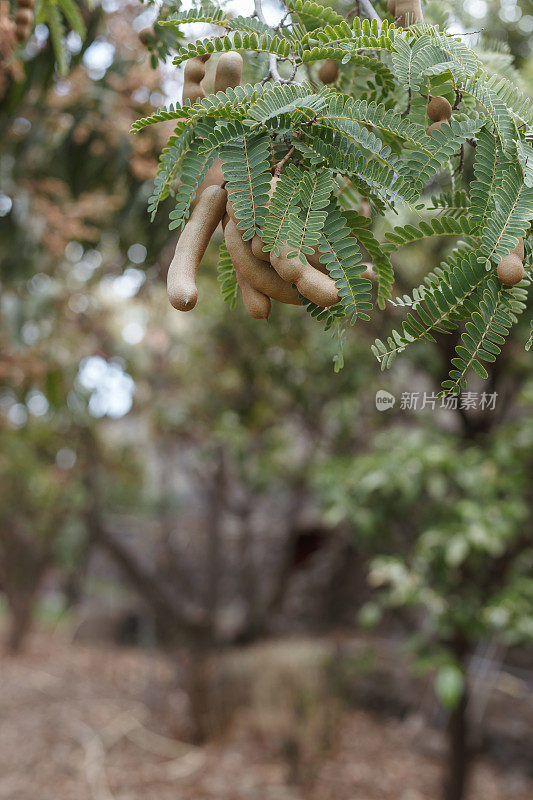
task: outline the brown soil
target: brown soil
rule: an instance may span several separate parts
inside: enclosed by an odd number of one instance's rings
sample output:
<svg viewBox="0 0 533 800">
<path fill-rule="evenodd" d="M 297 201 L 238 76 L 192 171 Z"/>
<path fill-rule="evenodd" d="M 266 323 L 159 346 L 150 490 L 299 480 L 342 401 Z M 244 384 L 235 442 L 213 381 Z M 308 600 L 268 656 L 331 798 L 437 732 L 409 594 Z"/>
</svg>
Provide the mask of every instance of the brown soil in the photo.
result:
<svg viewBox="0 0 533 800">
<path fill-rule="evenodd" d="M 281 751 L 251 735 L 247 723 L 241 722 L 221 741 L 197 748 L 174 738 L 183 728 L 188 703 L 176 684 L 176 666 L 167 655 L 102 646 L 70 644 L 62 633 L 48 634 L 41 632 L 31 638 L 25 654 L 15 658 L 4 657 L 0 663 L 0 800 L 435 800 L 439 797 L 442 766 L 439 754 L 427 749 L 424 733 L 412 721 L 385 721 L 363 711 L 344 712 L 335 745 L 316 768 L 313 781 L 299 787 L 288 784 L 289 766 Z M 468 800 L 527 800 L 533 796 L 533 782 L 518 771 L 501 772 L 483 760 L 475 769 Z"/>
</svg>

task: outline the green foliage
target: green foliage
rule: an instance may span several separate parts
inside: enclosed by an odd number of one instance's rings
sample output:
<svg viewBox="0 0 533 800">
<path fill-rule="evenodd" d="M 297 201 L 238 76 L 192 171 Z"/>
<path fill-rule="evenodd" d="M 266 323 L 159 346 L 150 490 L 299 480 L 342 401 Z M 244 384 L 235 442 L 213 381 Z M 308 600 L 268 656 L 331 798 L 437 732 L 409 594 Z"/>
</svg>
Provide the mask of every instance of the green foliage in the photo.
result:
<svg viewBox="0 0 533 800">
<path fill-rule="evenodd" d="M 236 304 L 238 295 L 238 286 L 235 269 L 224 241 L 222 241 L 219 253 L 219 259 L 217 267 L 217 276 L 221 286 L 222 295 L 224 300 L 229 303 L 230 308 L 234 308 Z"/>
<path fill-rule="evenodd" d="M 368 313 L 372 307 L 370 293 L 371 284 L 368 279 L 359 277 L 366 269 L 361 262 L 361 252 L 354 237 L 350 236 L 350 230 L 347 226 L 344 218 L 338 209 L 333 208 L 328 211 L 326 224 L 322 233 L 321 245 L 319 249 L 322 254 L 319 260 L 327 266 L 329 274 L 334 279 L 344 311 L 345 315 L 351 317 L 353 324 L 359 317 L 366 321 L 370 318 Z"/>
<path fill-rule="evenodd" d="M 200 140 L 196 140 L 186 152 L 183 157 L 180 181 L 176 195 L 176 206 L 169 216 L 171 221 L 169 229 L 182 229 L 189 217 L 192 203 L 196 194 L 197 190 L 214 158 L 212 155 L 200 153 Z"/>
<path fill-rule="evenodd" d="M 461 338 L 462 342 L 456 346 L 457 357 L 452 359 L 453 368 L 448 379 L 443 382 L 443 388 L 453 394 L 458 394 L 466 385 L 466 375 L 471 368 L 482 378 L 486 379 L 489 375 L 481 362 L 494 362 L 502 347 L 513 323 L 516 319 L 516 312 L 520 312 L 524 306 L 521 302 L 519 289 L 508 289 L 495 279 L 490 277 L 479 306 L 479 311 L 474 312 L 470 321 L 466 323 L 466 329 Z"/>
<path fill-rule="evenodd" d="M 532 548 L 525 526 L 530 513 L 530 457 L 533 429 L 526 413 L 518 424 L 508 424 L 484 440 L 483 446 L 440 431 L 433 411 L 431 428 L 389 428 L 377 437 L 373 450 L 355 458 L 338 456 L 324 460 L 315 474 L 315 490 L 330 523 L 349 525 L 356 536 L 358 550 L 370 558 L 369 580 L 377 603 L 385 607 L 417 608 L 425 615 L 414 642 L 423 653 L 428 643 L 442 647 L 449 652 L 440 663 L 447 668 L 454 664 L 449 653 L 456 635 L 471 644 L 496 634 L 510 642 L 533 637 L 530 621 L 533 583 L 530 572 Z M 457 691 L 455 676 L 441 672 L 437 687 L 440 699 L 451 706 Z M 449 398 L 442 398 L 436 406 L 449 407 Z"/>
<path fill-rule="evenodd" d="M 69 64 L 69 55 L 65 40 L 67 33 L 67 29 L 65 23 L 84 40 L 86 36 L 86 26 L 78 4 L 75 0 L 41 0 L 37 8 L 36 23 L 47 25 L 50 32 L 50 36 L 56 60 L 58 72 L 62 75 L 67 75 Z"/>
<path fill-rule="evenodd" d="M 228 195 L 239 221 L 237 226 L 246 242 L 259 232 L 265 221 L 267 212 L 266 205 L 271 178 L 270 169 L 270 139 L 263 133 L 253 135 L 238 137 L 220 147 L 220 157 Z"/>
<path fill-rule="evenodd" d="M 229 19 L 217 5 L 171 15 L 162 24 L 176 33 L 174 65 L 207 53 L 246 51 L 255 53 L 254 78 L 259 83 L 212 95 L 190 107 L 162 109 L 135 124 L 136 131 L 157 121 L 176 120 L 176 152 L 165 151 L 149 208 L 154 212 L 159 197 L 166 196 L 177 174 L 174 164 L 183 161 L 183 184 L 173 218 L 180 227 L 186 220 L 194 194 L 193 174 L 202 175 L 208 158 L 220 156 L 227 187 L 245 240 L 259 233 L 267 251 L 278 253 L 283 245 L 302 260 L 317 247 L 339 291 L 338 307 L 327 312 L 304 303 L 309 313 L 331 326 L 341 311 L 349 321 L 369 321 L 373 303 L 370 283 L 362 277 L 362 246 L 373 263 L 377 284 L 376 305 L 383 310 L 388 302 L 409 309 L 402 326 L 372 348 L 384 369 L 412 342 L 434 338 L 467 323 L 461 352 L 454 361 L 452 375 L 445 387 L 457 391 L 471 367 L 481 375 L 487 375 L 482 363 L 496 355 L 496 330 L 480 332 L 481 321 L 492 307 L 493 289 L 502 298 L 493 323 L 498 329 L 511 320 L 505 303 L 512 294 L 502 289 L 496 276 L 497 263 L 529 233 L 533 214 L 533 155 L 530 105 L 510 81 L 514 75 L 508 52 L 484 44 L 480 56 L 461 39 L 429 23 L 405 29 L 355 16 L 347 20 L 334 10 L 311 0 L 290 0 L 281 24 L 271 29 L 258 17 Z M 428 238 L 458 239 L 457 245 L 412 293 L 391 300 L 395 276 L 390 253 Z M 451 120 L 428 136 L 427 96 L 444 95 L 454 106 Z M 215 35 L 183 44 L 179 34 L 181 24 L 201 20 L 218 25 Z M 333 85 L 318 87 L 314 64 L 327 58 L 339 61 L 341 78 Z M 370 224 L 360 216 L 355 204 L 368 199 L 375 215 Z M 483 65 L 502 63 L 506 61 L 505 78 L 498 77 Z M 390 230 L 387 214 L 391 211 L 409 215 Z M 281 173 L 268 207 L 268 189 L 273 174 Z M 191 162 L 181 154 L 181 143 L 192 152 Z M 195 135 L 188 142 L 183 131 L 193 126 Z"/>
</svg>

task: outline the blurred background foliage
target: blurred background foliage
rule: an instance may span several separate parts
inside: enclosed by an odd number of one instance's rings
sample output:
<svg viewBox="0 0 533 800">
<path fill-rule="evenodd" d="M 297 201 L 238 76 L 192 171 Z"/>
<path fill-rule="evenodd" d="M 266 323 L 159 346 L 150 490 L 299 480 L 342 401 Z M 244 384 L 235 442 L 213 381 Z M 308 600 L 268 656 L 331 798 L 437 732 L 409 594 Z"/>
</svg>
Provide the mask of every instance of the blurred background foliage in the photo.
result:
<svg viewBox="0 0 533 800">
<path fill-rule="evenodd" d="M 63 31 L 53 33 L 48 0 L 36 8 L 36 25 L 28 40 L 17 46 L 8 28 L 16 3 L 1 2 L 0 39 L 3 61 L 0 88 L 0 588 L 5 601 L 7 645 L 16 652 L 23 644 L 35 610 L 46 606 L 76 626 L 103 608 L 117 638 L 126 613 L 129 642 L 147 635 L 164 647 L 185 647 L 193 664 L 190 697 L 195 738 L 209 734 L 205 664 L 215 651 L 289 634 L 358 636 L 370 628 L 386 641 L 409 645 L 411 666 L 427 670 L 446 711 L 451 740 L 451 770 L 465 770 L 467 743 L 465 715 L 477 686 L 479 654 L 487 653 L 492 669 L 523 669 L 531 652 L 533 597 L 532 560 L 533 373 L 524 322 L 506 346 L 487 381 L 471 388 L 495 397 L 493 406 L 411 409 L 401 402 L 403 394 L 434 395 L 455 342 L 453 335 L 413 350 L 390 374 L 382 375 L 369 351 L 370 342 L 402 314 L 391 306 L 381 320 L 347 331 L 344 369 L 335 374 L 331 365 L 338 346 L 298 309 L 276 308 L 267 325 L 248 319 L 241 307 L 231 312 L 220 296 L 214 252 L 209 252 L 201 271 L 199 307 L 189 317 L 170 309 L 163 284 L 175 240 L 167 228 L 168 207 L 150 224 L 145 208 L 166 130 L 154 128 L 140 136 L 128 135 L 132 120 L 180 96 L 181 74 L 162 60 L 154 71 L 144 44 L 155 14 L 154 6 L 114 0 L 78 5 L 79 20 L 63 12 Z M 425 17 L 464 32 L 481 30 L 491 46 L 492 69 L 515 79 L 533 97 L 533 9 L 529 0 L 473 0 L 443 4 L 434 0 L 424 5 Z M 397 295 L 406 291 L 439 263 L 440 245 L 431 239 L 399 252 Z M 377 390 L 392 392 L 397 403 L 385 412 L 375 408 Z M 347 13 L 353 4 L 334 4 Z"/>
</svg>

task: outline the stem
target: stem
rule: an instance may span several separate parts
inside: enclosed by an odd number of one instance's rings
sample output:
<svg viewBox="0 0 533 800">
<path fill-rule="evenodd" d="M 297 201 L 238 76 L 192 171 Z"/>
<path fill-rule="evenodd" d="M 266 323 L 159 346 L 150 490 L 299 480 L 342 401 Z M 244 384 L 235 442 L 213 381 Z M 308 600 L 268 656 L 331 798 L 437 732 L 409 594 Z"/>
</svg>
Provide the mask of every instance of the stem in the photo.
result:
<svg viewBox="0 0 533 800">
<path fill-rule="evenodd" d="M 269 54 L 269 76 L 278 82 L 284 82 L 278 70 L 277 63 L 277 57 L 273 54 Z M 263 13 L 261 0 L 254 0 L 254 12 L 256 17 L 263 23 L 267 24 Z"/>
<path fill-rule="evenodd" d="M 400 116 L 403 118 L 408 115 L 411 109 L 412 97 L 412 91 L 411 87 L 409 87 L 408 94 L 408 103 L 406 109 L 402 112 Z"/>
<path fill-rule="evenodd" d="M 372 21 L 374 19 L 380 24 L 382 23 L 382 19 L 376 12 L 370 0 L 359 0 L 359 4 L 362 11 L 366 17 Z"/>
<path fill-rule="evenodd" d="M 279 176 L 283 167 L 287 161 L 291 158 L 295 151 L 295 147 L 292 146 L 285 156 L 276 164 L 273 170 L 273 176 Z"/>
</svg>

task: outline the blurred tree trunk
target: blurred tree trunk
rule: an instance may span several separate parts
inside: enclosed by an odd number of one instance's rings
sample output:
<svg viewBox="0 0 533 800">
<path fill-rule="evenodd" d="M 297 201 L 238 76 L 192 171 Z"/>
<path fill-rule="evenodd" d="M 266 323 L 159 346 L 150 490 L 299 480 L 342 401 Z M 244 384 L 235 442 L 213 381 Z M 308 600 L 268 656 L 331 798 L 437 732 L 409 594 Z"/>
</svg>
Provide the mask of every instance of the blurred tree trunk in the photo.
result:
<svg viewBox="0 0 533 800">
<path fill-rule="evenodd" d="M 2 560 L 0 567 L 0 587 L 4 593 L 8 604 L 10 617 L 5 649 L 14 654 L 20 652 L 31 627 L 34 607 L 40 586 L 51 556 L 51 549 L 40 547 L 22 532 L 12 525 L 0 532 L 0 553 Z"/>
<path fill-rule="evenodd" d="M 468 652 L 468 643 L 460 636 L 453 642 L 452 647 L 456 660 L 461 665 L 463 674 L 463 688 L 457 703 L 450 713 L 447 726 L 447 739 L 448 745 L 447 770 L 443 796 L 444 800 L 464 800 L 472 758 L 468 722 L 468 712 L 469 694 L 467 682 L 465 664 Z"/>
<path fill-rule="evenodd" d="M 33 613 L 36 597 L 36 591 L 21 591 L 12 596 L 8 596 L 8 600 L 10 615 L 9 626 L 6 644 L 7 651 L 11 654 L 18 654 L 21 650 L 24 642 L 31 627 Z"/>
<path fill-rule="evenodd" d="M 448 772 L 444 795 L 444 800 L 462 800 L 465 793 L 471 758 L 468 741 L 467 707 L 468 703 L 468 693 L 465 687 L 457 704 L 450 714 L 447 730 L 448 742 Z"/>
</svg>

